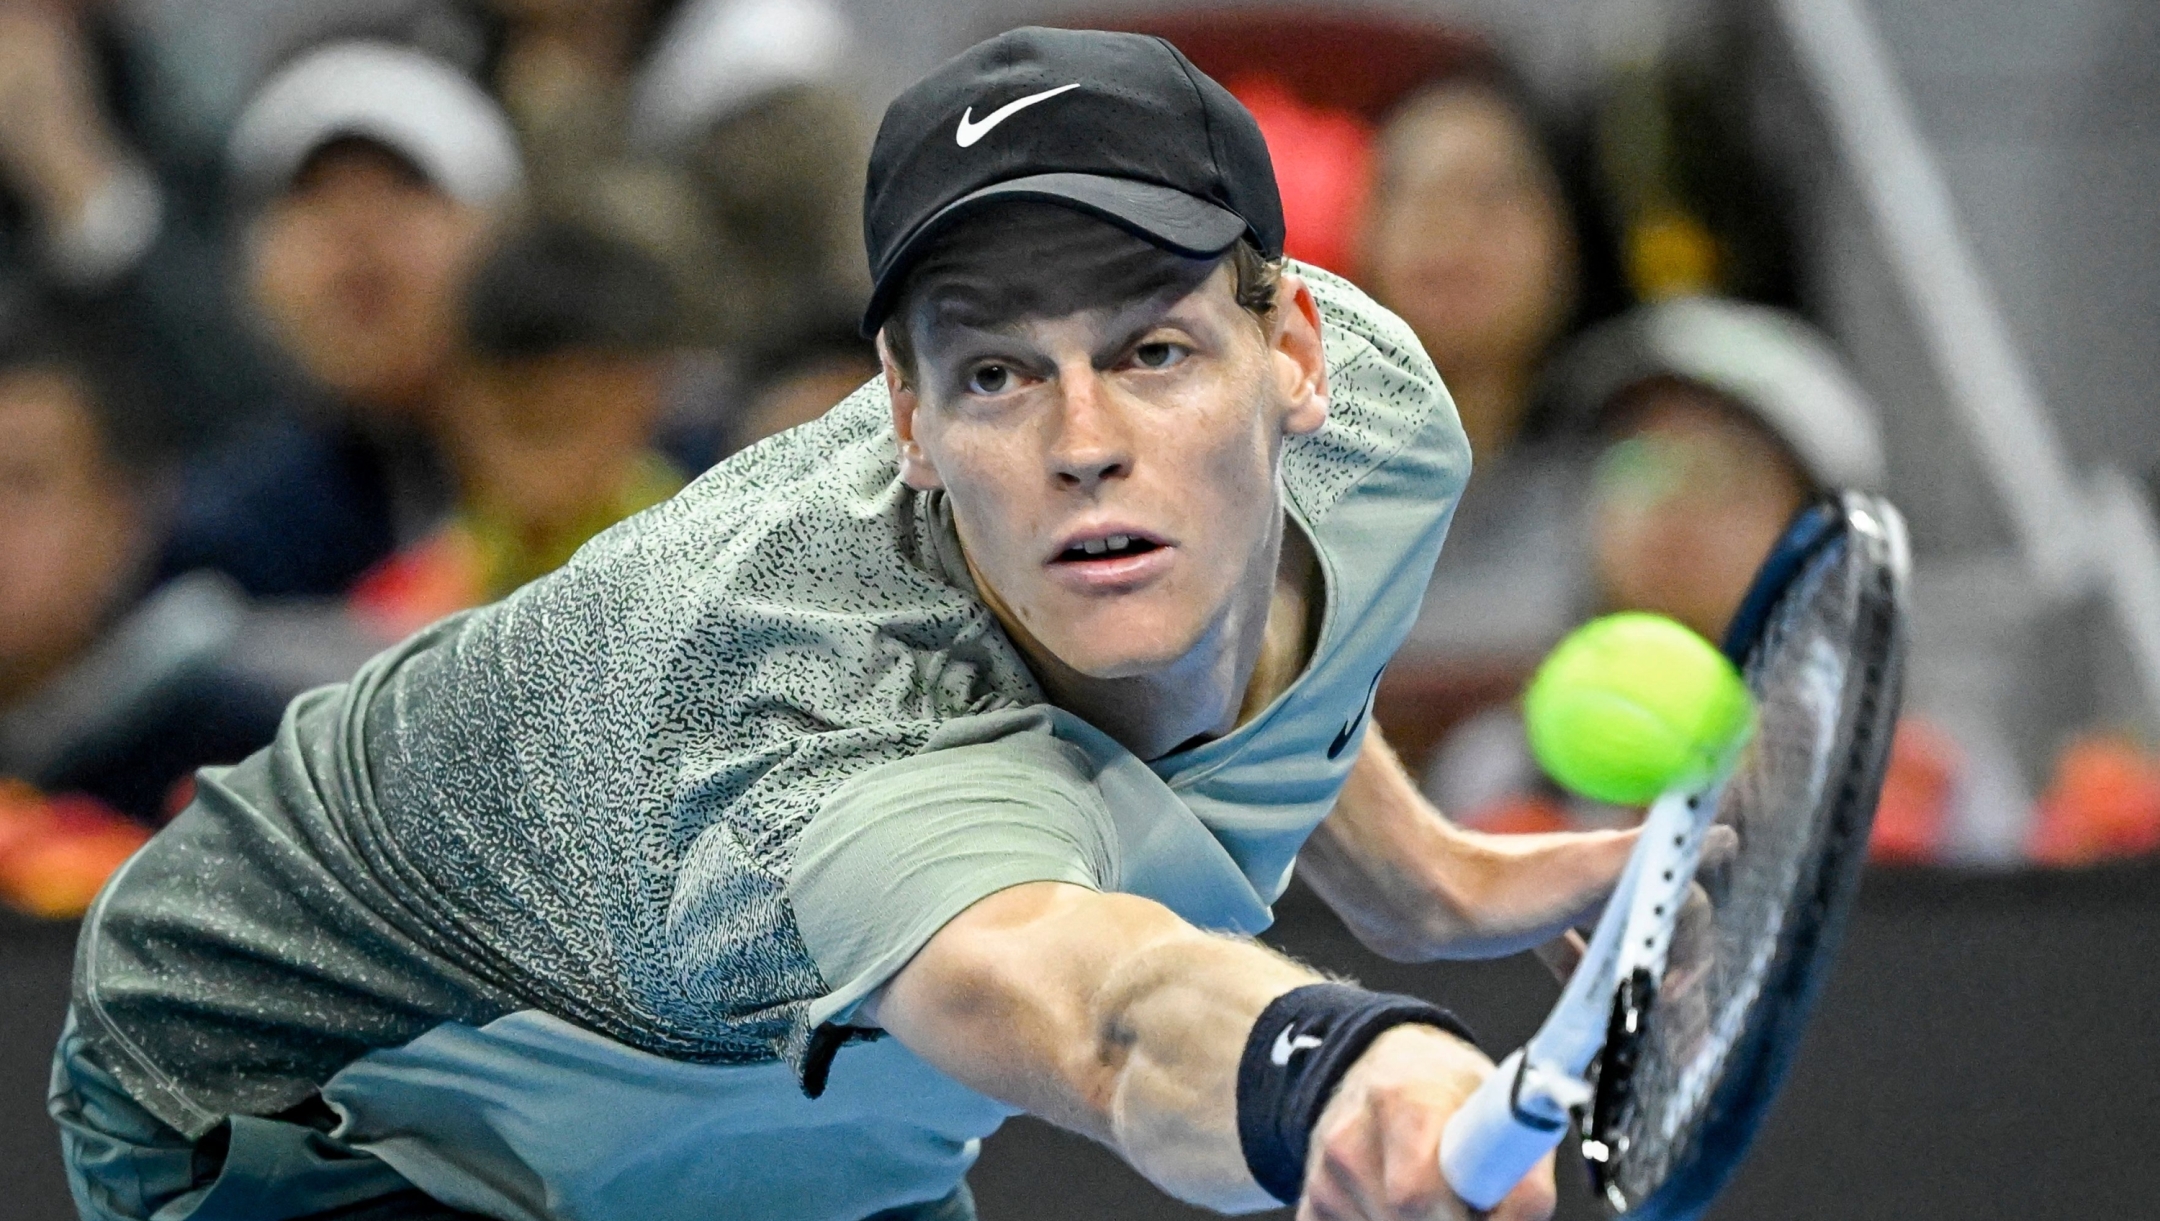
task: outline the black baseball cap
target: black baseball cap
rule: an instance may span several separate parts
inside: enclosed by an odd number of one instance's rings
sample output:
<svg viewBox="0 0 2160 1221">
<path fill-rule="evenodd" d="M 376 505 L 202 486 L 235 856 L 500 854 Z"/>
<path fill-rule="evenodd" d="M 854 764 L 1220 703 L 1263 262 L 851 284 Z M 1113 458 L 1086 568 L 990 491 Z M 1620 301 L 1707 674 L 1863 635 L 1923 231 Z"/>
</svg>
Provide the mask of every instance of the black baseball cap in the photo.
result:
<svg viewBox="0 0 2160 1221">
<path fill-rule="evenodd" d="M 887 316 L 910 267 L 937 233 L 956 219 L 994 202 L 1038 201 L 1062 204 L 1103 218 L 1169 251 L 1197 259 L 1219 255 L 1245 236 L 1269 259 L 1281 256 L 1284 239 L 1282 207 L 1267 146 L 1253 117 L 1242 104 L 1164 39 L 1136 34 L 1026 27 L 978 43 L 905 92 L 888 107 L 871 153 L 864 209 L 865 238 L 874 286 L 861 329 L 872 336 Z"/>
</svg>

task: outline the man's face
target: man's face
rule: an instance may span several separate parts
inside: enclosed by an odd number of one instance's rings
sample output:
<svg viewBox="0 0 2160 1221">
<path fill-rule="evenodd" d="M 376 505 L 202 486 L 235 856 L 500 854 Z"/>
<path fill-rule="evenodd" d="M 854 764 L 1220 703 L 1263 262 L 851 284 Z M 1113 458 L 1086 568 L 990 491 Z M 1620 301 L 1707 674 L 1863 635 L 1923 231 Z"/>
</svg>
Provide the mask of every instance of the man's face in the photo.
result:
<svg viewBox="0 0 2160 1221">
<path fill-rule="evenodd" d="M 1234 271 L 1225 264 L 1194 288 L 1176 285 L 1127 302 L 1053 317 L 976 318 L 964 308 L 942 308 L 935 292 L 906 319 L 917 356 L 910 380 L 888 362 L 905 479 L 918 489 L 945 488 L 964 550 L 985 597 L 1022 639 L 1085 678 L 1114 679 L 1153 675 L 1264 622 L 1280 541 L 1279 455 L 1286 434 L 1313 432 L 1325 420 L 1325 378 L 1316 307 L 1303 283 L 1286 276 L 1274 318 L 1265 327 L 1236 301 Z"/>
<path fill-rule="evenodd" d="M 134 497 L 124 476 L 108 461 L 82 387 L 73 377 L 54 369 L 20 368 L 0 372 L 0 703 L 5 703 L 73 656 L 93 638 L 125 578 L 135 539 Z"/>
<path fill-rule="evenodd" d="M 269 204 L 251 232 L 251 275 L 255 302 L 289 356 L 324 385 L 363 408 L 397 415 L 420 408 L 439 386 L 456 348 L 458 295 L 488 227 L 489 214 L 450 199 L 386 149 L 349 139 L 316 153 L 285 193 Z"/>
</svg>

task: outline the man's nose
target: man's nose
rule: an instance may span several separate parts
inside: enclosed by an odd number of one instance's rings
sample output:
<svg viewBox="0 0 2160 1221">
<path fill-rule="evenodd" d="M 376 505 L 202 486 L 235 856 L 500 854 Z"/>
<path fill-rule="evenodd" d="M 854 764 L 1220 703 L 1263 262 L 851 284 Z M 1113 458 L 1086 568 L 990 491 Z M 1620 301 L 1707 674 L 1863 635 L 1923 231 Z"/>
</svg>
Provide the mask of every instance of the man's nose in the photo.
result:
<svg viewBox="0 0 2160 1221">
<path fill-rule="evenodd" d="M 1090 490 L 1109 480 L 1123 477 L 1131 473 L 1133 458 L 1129 422 L 1098 370 L 1090 366 L 1061 370 L 1058 385 L 1061 399 L 1049 452 L 1052 475 L 1062 487 Z"/>
</svg>

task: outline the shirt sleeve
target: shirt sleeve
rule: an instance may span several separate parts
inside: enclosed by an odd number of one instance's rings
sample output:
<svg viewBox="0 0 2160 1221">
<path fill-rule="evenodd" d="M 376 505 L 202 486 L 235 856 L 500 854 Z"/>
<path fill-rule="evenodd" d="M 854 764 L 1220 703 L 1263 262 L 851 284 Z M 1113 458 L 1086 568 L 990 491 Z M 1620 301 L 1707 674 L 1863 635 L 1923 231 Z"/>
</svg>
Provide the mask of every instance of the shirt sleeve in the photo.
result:
<svg viewBox="0 0 2160 1221">
<path fill-rule="evenodd" d="M 1047 717 L 1014 711 L 951 724 L 922 753 L 873 768 L 836 789 L 801 835 L 786 892 L 803 940 L 829 990 L 808 1009 L 812 1027 L 839 1020 L 899 970 L 944 924 L 976 902 L 998 891 L 1028 882 L 1057 881 L 1101 891 L 1118 887 L 1117 837 L 1085 751 L 1053 735 Z"/>
</svg>

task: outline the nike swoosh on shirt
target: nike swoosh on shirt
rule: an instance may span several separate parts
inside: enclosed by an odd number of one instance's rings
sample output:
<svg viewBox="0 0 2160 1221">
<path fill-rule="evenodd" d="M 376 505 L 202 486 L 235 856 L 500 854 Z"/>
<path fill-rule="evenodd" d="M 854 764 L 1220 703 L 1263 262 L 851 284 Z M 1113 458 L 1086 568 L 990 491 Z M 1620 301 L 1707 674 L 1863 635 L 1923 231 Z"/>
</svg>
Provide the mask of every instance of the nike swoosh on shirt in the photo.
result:
<svg viewBox="0 0 2160 1221">
<path fill-rule="evenodd" d="M 1359 707 L 1357 714 L 1345 723 L 1328 748 L 1327 757 L 1332 760 L 1339 756 L 1363 720 L 1371 704 L 1373 695 L 1384 670 L 1376 673 L 1368 688 L 1365 700 Z"/>
<path fill-rule="evenodd" d="M 1285 1026 L 1274 1041 L 1270 1053 L 1271 1062 L 1278 1067 L 1286 1067 L 1292 1055 L 1300 1051 L 1316 1048 L 1322 1045 L 1323 1040 L 1310 1036 L 1294 1036 L 1295 1023 Z"/>
<path fill-rule="evenodd" d="M 955 137 L 958 147 L 969 148 L 980 140 L 991 130 L 1018 111 L 1060 94 L 1080 87 L 1080 83 L 1076 82 L 1017 99 L 992 112 L 979 122 L 972 120 L 972 105 L 965 110 L 959 122 Z"/>
</svg>

